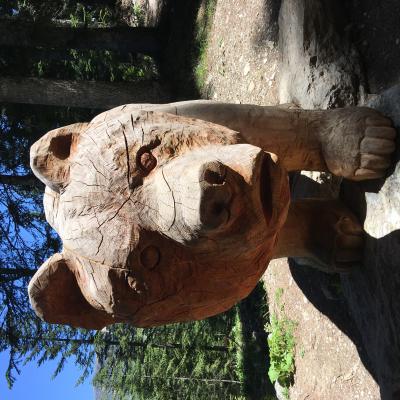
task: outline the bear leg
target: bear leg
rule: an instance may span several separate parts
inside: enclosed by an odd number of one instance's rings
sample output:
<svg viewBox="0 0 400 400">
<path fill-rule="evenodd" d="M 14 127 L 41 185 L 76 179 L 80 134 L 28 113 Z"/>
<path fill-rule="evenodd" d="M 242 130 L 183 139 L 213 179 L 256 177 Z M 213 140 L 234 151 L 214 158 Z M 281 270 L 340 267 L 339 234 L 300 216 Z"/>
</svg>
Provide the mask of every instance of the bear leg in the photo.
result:
<svg viewBox="0 0 400 400">
<path fill-rule="evenodd" d="M 288 257 L 300 258 L 301 262 L 330 273 L 343 272 L 348 272 L 353 268 L 362 265 L 364 240 L 364 231 L 356 216 L 351 213 L 340 201 L 332 200 L 307 199 L 293 202 L 290 207 L 287 220 L 279 235 L 273 258 Z"/>
</svg>

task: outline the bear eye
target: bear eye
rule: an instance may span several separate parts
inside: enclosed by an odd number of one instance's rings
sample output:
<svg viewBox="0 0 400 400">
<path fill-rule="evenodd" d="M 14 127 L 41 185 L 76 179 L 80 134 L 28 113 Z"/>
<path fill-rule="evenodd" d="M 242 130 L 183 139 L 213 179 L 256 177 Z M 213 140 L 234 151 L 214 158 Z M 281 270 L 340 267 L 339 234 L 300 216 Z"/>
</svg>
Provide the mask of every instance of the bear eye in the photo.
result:
<svg viewBox="0 0 400 400">
<path fill-rule="evenodd" d="M 157 160 L 152 153 L 149 147 L 145 146 L 143 146 L 137 153 L 136 158 L 136 162 L 137 166 L 140 170 L 146 174 L 150 173 L 156 166 L 157 164 Z"/>
</svg>

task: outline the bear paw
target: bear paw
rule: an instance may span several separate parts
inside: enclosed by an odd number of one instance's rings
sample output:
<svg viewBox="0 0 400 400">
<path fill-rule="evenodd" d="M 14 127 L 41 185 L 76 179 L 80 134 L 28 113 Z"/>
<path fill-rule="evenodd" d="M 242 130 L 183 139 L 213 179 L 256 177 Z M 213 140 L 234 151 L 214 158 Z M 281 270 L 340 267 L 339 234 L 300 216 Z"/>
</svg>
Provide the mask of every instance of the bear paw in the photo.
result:
<svg viewBox="0 0 400 400">
<path fill-rule="evenodd" d="M 350 108 L 328 111 L 320 126 L 319 132 L 324 158 L 330 173 L 355 181 L 385 177 L 386 169 L 391 165 L 392 155 L 396 147 L 395 143 L 396 133 L 389 119 L 372 109 L 361 108 Z"/>
</svg>

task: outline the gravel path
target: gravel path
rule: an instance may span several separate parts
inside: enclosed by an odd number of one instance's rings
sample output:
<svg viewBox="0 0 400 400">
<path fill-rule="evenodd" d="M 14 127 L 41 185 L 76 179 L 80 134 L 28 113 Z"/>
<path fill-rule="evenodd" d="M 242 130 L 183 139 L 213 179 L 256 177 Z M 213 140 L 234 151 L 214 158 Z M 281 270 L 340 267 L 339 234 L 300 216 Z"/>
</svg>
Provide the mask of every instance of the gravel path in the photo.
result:
<svg viewBox="0 0 400 400">
<path fill-rule="evenodd" d="M 221 100 L 236 103 L 249 103 L 267 105 L 278 105 L 277 88 L 277 73 L 279 53 L 277 48 L 278 34 L 278 23 L 279 1 L 245 0 L 228 0 L 217 2 L 213 25 L 209 36 L 210 40 L 207 54 L 208 66 L 208 76 L 206 80 L 205 95 L 215 100 Z"/>
</svg>

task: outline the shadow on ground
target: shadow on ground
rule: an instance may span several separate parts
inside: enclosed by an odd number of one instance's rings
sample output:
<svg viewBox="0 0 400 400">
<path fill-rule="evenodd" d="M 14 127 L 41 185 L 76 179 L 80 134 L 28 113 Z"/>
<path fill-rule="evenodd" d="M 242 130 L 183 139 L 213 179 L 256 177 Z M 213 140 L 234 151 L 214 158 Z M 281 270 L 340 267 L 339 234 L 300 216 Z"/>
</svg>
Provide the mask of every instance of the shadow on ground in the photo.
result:
<svg viewBox="0 0 400 400">
<path fill-rule="evenodd" d="M 357 347 L 361 361 L 380 386 L 382 400 L 400 399 L 400 248 L 400 230 L 396 230 L 382 238 L 376 239 L 367 235 L 363 267 L 354 271 L 350 274 L 340 276 L 340 281 L 322 272 L 306 267 L 297 266 L 292 259 L 290 263 L 292 276 L 307 298 L 322 313 L 329 317 L 333 323 L 353 341 Z"/>
<path fill-rule="evenodd" d="M 200 94 L 197 87 L 194 79 L 193 68 L 199 56 L 200 49 L 195 37 L 196 21 L 199 9 L 204 0 L 167 0 L 161 20 L 161 31 L 163 47 L 163 54 L 161 60 L 161 74 L 171 86 L 175 101 L 200 98 Z"/>
<path fill-rule="evenodd" d="M 381 238 L 375 238 L 370 235 L 366 234 L 366 241 L 363 266 L 346 275 L 329 275 L 314 269 L 296 265 L 296 260 L 290 260 L 290 267 L 293 278 L 311 303 L 322 313 L 330 318 L 332 322 L 353 341 L 357 348 L 362 362 L 380 386 L 382 400 L 400 399 L 400 230 L 395 230 Z M 360 191 L 348 185 L 345 189 L 348 197 L 353 190 Z M 358 208 L 359 212 L 364 208 L 365 204 L 360 203 Z"/>
<path fill-rule="evenodd" d="M 368 79 L 370 93 L 378 93 L 399 82 L 400 78 L 400 71 L 399 67 L 400 59 L 400 25 L 399 21 L 400 9 L 400 2 L 397 0 L 348 0 L 345 3 L 352 24 L 347 27 L 351 34 L 353 43 L 355 44 L 363 59 L 366 74 Z"/>
<path fill-rule="evenodd" d="M 281 6 L 282 0 L 264 0 L 263 8 L 262 13 L 264 24 L 260 26 L 260 30 L 258 34 L 254 38 L 254 47 L 263 47 L 266 41 L 272 41 L 274 45 L 278 45 L 279 39 L 279 13 Z"/>
<path fill-rule="evenodd" d="M 383 238 L 377 239 L 367 236 L 364 263 L 363 267 L 354 271 L 348 275 L 342 275 L 339 280 L 322 272 L 306 267 L 297 266 L 294 260 L 290 260 L 290 267 L 293 278 L 311 303 L 322 313 L 330 318 L 332 322 L 353 341 L 357 348 L 361 360 L 365 366 L 380 386 L 382 400 L 400 399 L 400 342 L 400 270 L 399 266 L 400 244 L 400 230 L 396 230 Z"/>
<path fill-rule="evenodd" d="M 306 297 L 311 301 L 318 310 L 330 318 L 354 343 L 357 347 L 361 360 L 379 385 L 382 400 L 400 400 L 400 160 L 400 142 L 398 147 L 394 162 L 394 167 L 386 179 L 356 183 L 346 181 L 342 183 L 340 197 L 364 223 L 366 238 L 363 266 L 346 275 L 330 276 L 318 271 L 297 266 L 295 260 L 291 260 L 291 273 Z M 396 127 L 400 128 L 400 85 L 385 92 L 370 105 L 376 108 L 392 118 Z M 302 177 L 303 185 L 312 185 L 307 177 Z"/>
</svg>

